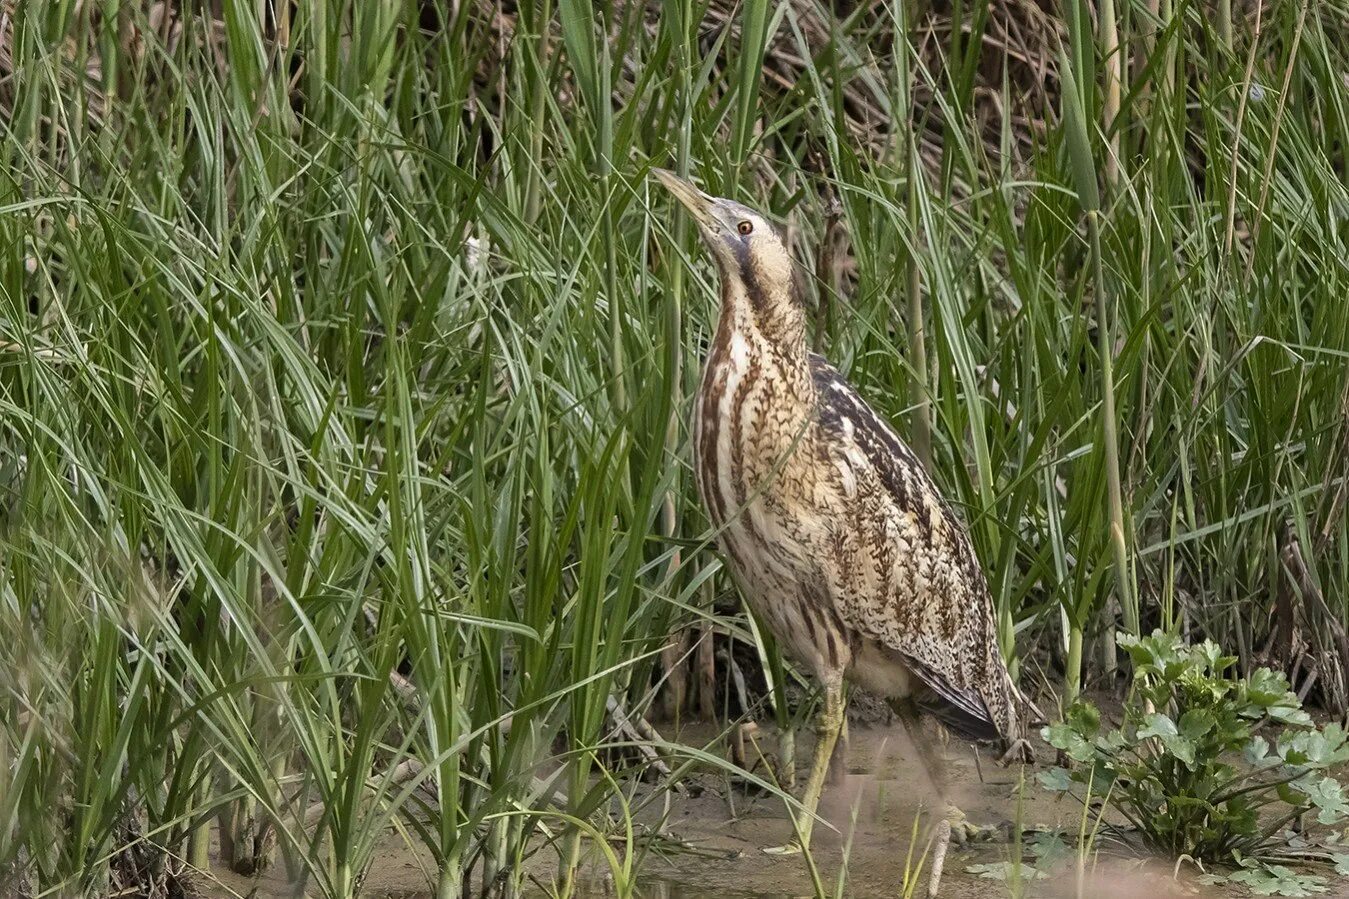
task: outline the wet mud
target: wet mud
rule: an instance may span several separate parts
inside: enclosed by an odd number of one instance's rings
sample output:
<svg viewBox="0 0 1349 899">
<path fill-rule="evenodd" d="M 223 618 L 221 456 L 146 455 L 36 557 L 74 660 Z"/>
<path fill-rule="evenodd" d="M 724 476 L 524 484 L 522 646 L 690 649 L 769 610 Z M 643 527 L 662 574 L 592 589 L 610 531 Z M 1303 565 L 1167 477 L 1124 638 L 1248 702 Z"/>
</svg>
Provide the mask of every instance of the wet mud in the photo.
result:
<svg viewBox="0 0 1349 899">
<path fill-rule="evenodd" d="M 1190 876 L 1173 877 L 1172 865 L 1101 851 L 1083 858 L 1076 850 L 1076 836 L 1082 825 L 1082 807 L 1073 799 L 1040 789 L 1033 775 L 1053 762 L 1043 745 L 1038 766 L 1002 768 L 987 756 L 978 760 L 967 745 L 954 741 L 946 747 L 949 794 L 973 822 L 1021 829 L 1021 859 L 1046 871 L 1025 870 L 1018 892 L 997 874 L 1013 859 L 1017 843 L 1003 839 L 949 850 L 939 895 L 945 899 L 1020 896 L 1050 899 L 1159 899 L 1245 895 L 1234 888 L 1199 887 Z M 634 817 L 647 847 L 635 895 L 648 899 L 791 899 L 816 895 L 808 863 L 801 855 L 769 855 L 763 849 L 788 843 L 794 832 L 781 800 L 711 772 L 692 779 L 689 793 L 650 803 Z M 907 869 L 912 883 L 939 800 L 906 733 L 898 725 L 851 726 L 846 759 L 822 799 L 820 814 L 830 826 L 816 825 L 811 854 L 821 883 L 829 896 L 877 899 L 903 896 Z M 429 896 L 435 871 L 427 853 L 390 833 L 363 885 L 364 896 L 408 898 Z M 200 884 L 206 896 L 275 899 L 296 895 L 280 869 L 254 879 L 219 873 L 217 882 Z M 545 848 L 530 858 L 528 898 L 552 896 L 558 879 L 558 852 Z M 616 896 L 612 881 L 592 858 L 585 864 L 579 897 Z M 710 728 L 695 726 L 670 735 L 685 745 L 706 746 L 717 734 Z M 1057 860 L 1038 859 L 1035 851 L 1057 841 L 1036 834 L 1037 828 L 1058 830 Z M 760 730 L 755 742 L 769 755 L 777 747 L 772 731 Z M 801 734 L 797 751 L 802 767 L 809 760 L 810 735 Z M 927 859 L 912 896 L 926 897 Z M 1349 887 L 1332 881 L 1328 896 L 1349 898 Z"/>
</svg>

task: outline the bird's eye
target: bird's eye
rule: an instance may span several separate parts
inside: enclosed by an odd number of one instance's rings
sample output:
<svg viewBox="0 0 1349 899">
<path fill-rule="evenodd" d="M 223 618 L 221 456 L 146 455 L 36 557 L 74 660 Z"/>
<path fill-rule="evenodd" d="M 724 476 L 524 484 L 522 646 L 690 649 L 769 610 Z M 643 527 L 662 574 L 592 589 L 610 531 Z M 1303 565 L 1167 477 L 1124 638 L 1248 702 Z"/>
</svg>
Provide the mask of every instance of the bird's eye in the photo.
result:
<svg viewBox="0 0 1349 899">
<path fill-rule="evenodd" d="M 743 220 L 738 223 L 737 230 L 743 236 L 747 236 L 753 232 L 753 223 L 747 220 Z"/>
</svg>

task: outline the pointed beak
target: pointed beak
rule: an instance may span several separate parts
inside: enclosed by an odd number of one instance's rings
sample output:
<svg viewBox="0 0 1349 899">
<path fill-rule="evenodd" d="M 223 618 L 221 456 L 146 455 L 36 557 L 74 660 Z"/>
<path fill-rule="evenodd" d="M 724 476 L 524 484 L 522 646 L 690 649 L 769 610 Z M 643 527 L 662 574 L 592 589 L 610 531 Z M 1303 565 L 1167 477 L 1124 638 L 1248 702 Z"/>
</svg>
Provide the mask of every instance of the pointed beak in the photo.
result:
<svg viewBox="0 0 1349 899">
<path fill-rule="evenodd" d="M 657 168 L 652 170 L 657 178 L 689 212 L 695 221 L 704 232 L 711 234 L 718 230 L 718 222 L 712 211 L 714 198 L 700 190 L 688 181 L 667 170 Z"/>
</svg>

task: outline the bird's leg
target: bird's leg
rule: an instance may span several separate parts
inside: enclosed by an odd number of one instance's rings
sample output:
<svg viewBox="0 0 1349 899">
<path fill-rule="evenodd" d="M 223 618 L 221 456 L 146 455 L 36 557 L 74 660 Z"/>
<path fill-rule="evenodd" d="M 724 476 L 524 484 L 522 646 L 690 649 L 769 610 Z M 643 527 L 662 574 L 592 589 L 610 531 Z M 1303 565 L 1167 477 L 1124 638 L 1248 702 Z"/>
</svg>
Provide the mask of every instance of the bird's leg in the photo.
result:
<svg viewBox="0 0 1349 899">
<path fill-rule="evenodd" d="M 825 783 L 831 785 L 840 784 L 846 774 L 847 768 L 848 749 L 850 740 L 849 727 L 845 711 L 843 715 L 837 740 L 831 756 Z"/>
<path fill-rule="evenodd" d="M 771 848 L 764 851 L 775 854 L 786 854 L 808 849 L 815 817 L 823 787 L 829 772 L 831 758 L 844 720 L 844 708 L 841 676 L 835 675 L 824 680 L 824 706 L 817 725 L 817 738 L 814 749 L 812 767 L 801 802 L 803 807 L 800 818 L 796 821 L 797 839 L 784 846 Z"/>
<path fill-rule="evenodd" d="M 928 897 L 935 897 L 940 883 L 946 853 L 951 843 L 960 846 L 970 842 L 992 838 L 998 832 L 996 827 L 980 827 L 970 822 L 956 805 L 950 801 L 947 786 L 945 763 L 940 753 L 925 736 L 920 718 L 913 704 L 906 700 L 894 705 L 917 752 L 927 775 L 943 806 L 943 816 L 936 824 L 932 849 L 932 865 L 929 876 Z"/>
<path fill-rule="evenodd" d="M 812 768 L 802 800 L 805 812 L 801 825 L 798 829 L 803 846 L 808 847 L 812 825 L 822 791 L 830 772 L 831 762 L 845 718 L 841 677 L 827 678 L 824 684 L 824 705 L 817 727 L 817 739 L 813 755 Z"/>
</svg>

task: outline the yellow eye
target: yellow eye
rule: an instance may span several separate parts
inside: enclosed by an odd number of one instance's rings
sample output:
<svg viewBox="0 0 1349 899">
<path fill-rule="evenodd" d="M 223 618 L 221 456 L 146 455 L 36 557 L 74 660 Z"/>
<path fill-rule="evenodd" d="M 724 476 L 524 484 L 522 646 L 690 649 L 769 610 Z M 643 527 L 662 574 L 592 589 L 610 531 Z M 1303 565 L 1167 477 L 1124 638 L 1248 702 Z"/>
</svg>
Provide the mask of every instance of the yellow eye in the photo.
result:
<svg viewBox="0 0 1349 899">
<path fill-rule="evenodd" d="M 753 232 L 753 223 L 747 220 L 739 221 L 737 228 L 740 235 L 747 236 Z"/>
</svg>

